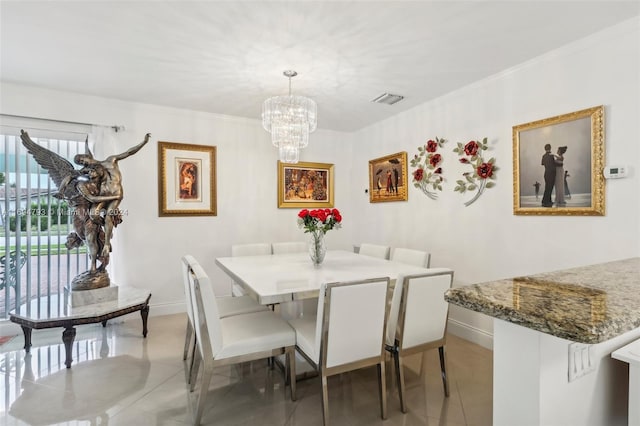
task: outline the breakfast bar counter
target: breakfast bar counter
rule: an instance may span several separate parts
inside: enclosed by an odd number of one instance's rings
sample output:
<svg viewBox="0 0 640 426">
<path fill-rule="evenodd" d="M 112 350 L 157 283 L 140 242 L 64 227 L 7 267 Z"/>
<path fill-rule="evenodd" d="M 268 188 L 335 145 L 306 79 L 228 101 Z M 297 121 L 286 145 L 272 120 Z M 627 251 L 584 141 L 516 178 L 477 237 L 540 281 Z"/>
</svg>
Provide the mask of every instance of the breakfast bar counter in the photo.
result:
<svg viewBox="0 0 640 426">
<path fill-rule="evenodd" d="M 627 394 L 628 380 L 625 365 L 611 358 L 612 352 L 640 337 L 640 257 L 623 260 L 454 288 L 446 292 L 445 299 L 452 304 L 494 317 L 493 349 L 494 353 L 494 425 L 627 425 Z"/>
<path fill-rule="evenodd" d="M 600 343 L 640 327 L 640 257 L 624 260 L 491 282 L 452 289 L 447 292 L 445 299 L 453 304 L 535 330 L 568 340 L 591 344 Z"/>
</svg>

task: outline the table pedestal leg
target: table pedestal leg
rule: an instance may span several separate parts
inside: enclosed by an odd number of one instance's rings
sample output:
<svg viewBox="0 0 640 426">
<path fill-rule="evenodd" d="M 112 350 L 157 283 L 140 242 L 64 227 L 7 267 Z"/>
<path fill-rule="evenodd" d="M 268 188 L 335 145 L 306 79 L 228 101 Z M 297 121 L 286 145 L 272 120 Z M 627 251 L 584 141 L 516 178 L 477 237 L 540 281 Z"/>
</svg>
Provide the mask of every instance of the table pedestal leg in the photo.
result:
<svg viewBox="0 0 640 426">
<path fill-rule="evenodd" d="M 149 307 L 148 305 L 141 309 L 142 324 L 143 326 L 143 337 L 145 337 L 146 338 L 148 330 L 147 327 L 147 322 L 149 311 Z"/>
<path fill-rule="evenodd" d="M 24 347 L 25 350 L 28 354 L 30 351 L 31 343 L 31 339 L 32 329 L 28 327 L 22 326 L 21 327 L 23 331 L 25 344 Z"/>
<path fill-rule="evenodd" d="M 76 333 L 76 329 L 73 327 L 67 327 L 63 332 L 62 339 L 64 343 L 65 347 L 66 357 L 65 364 L 67 368 L 71 368 L 72 358 L 72 347 L 75 337 Z"/>
</svg>

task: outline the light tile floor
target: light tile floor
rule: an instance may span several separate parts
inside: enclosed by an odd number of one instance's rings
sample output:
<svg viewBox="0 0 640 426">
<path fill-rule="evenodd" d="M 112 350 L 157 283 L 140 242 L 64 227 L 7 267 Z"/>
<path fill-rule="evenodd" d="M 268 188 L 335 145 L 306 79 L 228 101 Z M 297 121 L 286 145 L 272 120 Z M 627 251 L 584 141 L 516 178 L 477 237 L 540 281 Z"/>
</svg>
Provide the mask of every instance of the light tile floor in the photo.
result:
<svg viewBox="0 0 640 426">
<path fill-rule="evenodd" d="M 119 322 L 111 321 L 105 329 L 99 324 L 78 327 L 74 350 L 74 362 L 70 370 L 64 367 L 64 347 L 61 342 L 61 329 L 34 331 L 31 354 L 25 356 L 21 335 L 0 347 L 0 369 L 3 390 L 0 405 L 0 425 L 181 425 L 190 424 L 199 388 L 193 393 L 188 393 L 182 356 L 186 318 L 183 314 L 149 318 L 149 336 L 142 339 L 140 317 L 132 314 Z M 329 378 L 330 424 L 338 426 L 383 425 L 387 426 L 440 425 L 490 425 L 492 417 L 492 351 L 449 335 L 447 349 L 451 395 L 445 399 L 440 377 L 437 350 L 428 351 L 424 357 L 424 373 L 420 375 L 420 354 L 407 359 L 406 373 L 408 414 L 400 411 L 392 363 L 387 364 L 388 404 L 388 420 L 380 420 L 375 367 Z M 235 367 L 219 368 L 210 387 L 203 425 L 252 425 L 313 426 L 322 424 L 320 381 L 318 377 L 299 381 L 297 401 L 292 402 L 279 370 L 269 368 L 264 360 Z"/>
</svg>

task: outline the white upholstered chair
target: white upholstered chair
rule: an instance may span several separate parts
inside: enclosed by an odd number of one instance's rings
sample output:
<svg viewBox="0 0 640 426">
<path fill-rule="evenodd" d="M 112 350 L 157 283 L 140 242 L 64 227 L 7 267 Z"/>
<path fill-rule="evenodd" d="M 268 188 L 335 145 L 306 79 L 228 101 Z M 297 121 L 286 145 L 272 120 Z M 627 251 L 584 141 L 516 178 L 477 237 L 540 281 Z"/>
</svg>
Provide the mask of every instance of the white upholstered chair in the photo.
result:
<svg viewBox="0 0 640 426">
<path fill-rule="evenodd" d="M 451 287 L 453 278 L 453 271 L 446 268 L 435 268 L 424 274 L 398 277 L 393 293 L 386 333 L 385 343 L 386 348 L 393 356 L 395 364 L 396 375 L 402 412 L 406 412 L 404 375 L 403 370 L 403 357 L 433 348 L 438 348 L 445 396 L 449 397 L 449 389 L 446 371 L 446 333 L 449 305 L 444 299 L 444 293 Z"/>
<path fill-rule="evenodd" d="M 385 419 L 387 410 L 384 353 L 384 333 L 386 321 L 386 307 L 388 300 L 389 278 L 377 278 L 363 281 L 322 284 L 318 301 L 318 314 L 314 317 L 306 316 L 289 320 L 296 333 L 296 348 L 321 374 L 323 419 L 326 426 L 329 422 L 329 416 L 327 378 L 334 375 L 377 364 L 381 407 L 381 417 Z"/>
<path fill-rule="evenodd" d="M 182 259 L 182 271 L 187 313 L 187 322 L 183 360 L 187 360 L 192 355 L 196 345 L 195 332 L 195 324 L 193 314 L 193 308 L 191 299 L 189 296 L 189 274 L 194 265 L 200 265 L 192 255 L 185 255 Z M 267 311 L 268 307 L 260 304 L 249 296 L 232 297 L 228 296 L 217 298 L 217 303 L 219 314 L 221 318 L 255 312 Z M 192 361 L 188 361 L 187 378 L 189 378 L 192 366 Z"/>
<path fill-rule="evenodd" d="M 238 244 L 232 245 L 232 257 L 241 256 L 245 256 L 268 255 L 272 254 L 272 248 L 270 243 L 251 243 L 247 244 Z M 232 286 L 232 296 L 242 296 L 246 294 L 242 287 L 233 281 Z"/>
<path fill-rule="evenodd" d="M 192 301 L 197 343 L 190 380 L 190 390 L 194 391 L 199 369 L 202 363 L 203 368 L 199 394 L 193 423 L 199 426 L 202 416 L 214 367 L 246 362 L 286 354 L 286 365 L 285 381 L 289 379 L 292 401 L 296 400 L 295 345 L 295 332 L 290 325 L 277 314 L 270 311 L 265 311 L 220 318 L 215 296 L 208 277 L 199 264 L 188 264 L 187 259 L 183 259 L 188 265 L 189 288 Z"/>
<path fill-rule="evenodd" d="M 272 249 L 274 255 L 281 254 L 293 253 L 308 252 L 308 245 L 304 242 L 278 242 L 276 243 L 272 243 Z"/>
<path fill-rule="evenodd" d="M 386 246 L 378 245 L 367 243 L 362 243 L 359 249 L 358 254 L 363 255 L 385 259 L 389 259 L 390 247 Z"/>
<path fill-rule="evenodd" d="M 395 248 L 391 255 L 391 260 L 422 267 L 429 268 L 430 264 L 431 255 L 427 252 L 418 250 L 403 248 Z"/>
</svg>

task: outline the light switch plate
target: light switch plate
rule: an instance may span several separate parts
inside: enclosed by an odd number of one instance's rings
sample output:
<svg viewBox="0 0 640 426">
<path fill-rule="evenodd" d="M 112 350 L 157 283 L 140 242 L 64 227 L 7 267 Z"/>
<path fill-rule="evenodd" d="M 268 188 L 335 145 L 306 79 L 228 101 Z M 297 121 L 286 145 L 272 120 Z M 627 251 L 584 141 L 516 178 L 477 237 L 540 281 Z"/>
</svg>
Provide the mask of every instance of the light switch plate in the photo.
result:
<svg viewBox="0 0 640 426">
<path fill-rule="evenodd" d="M 572 343 L 568 345 L 568 381 L 570 382 L 594 371 L 596 366 L 595 363 L 596 362 L 593 349 L 593 345 L 578 343 Z"/>
</svg>

